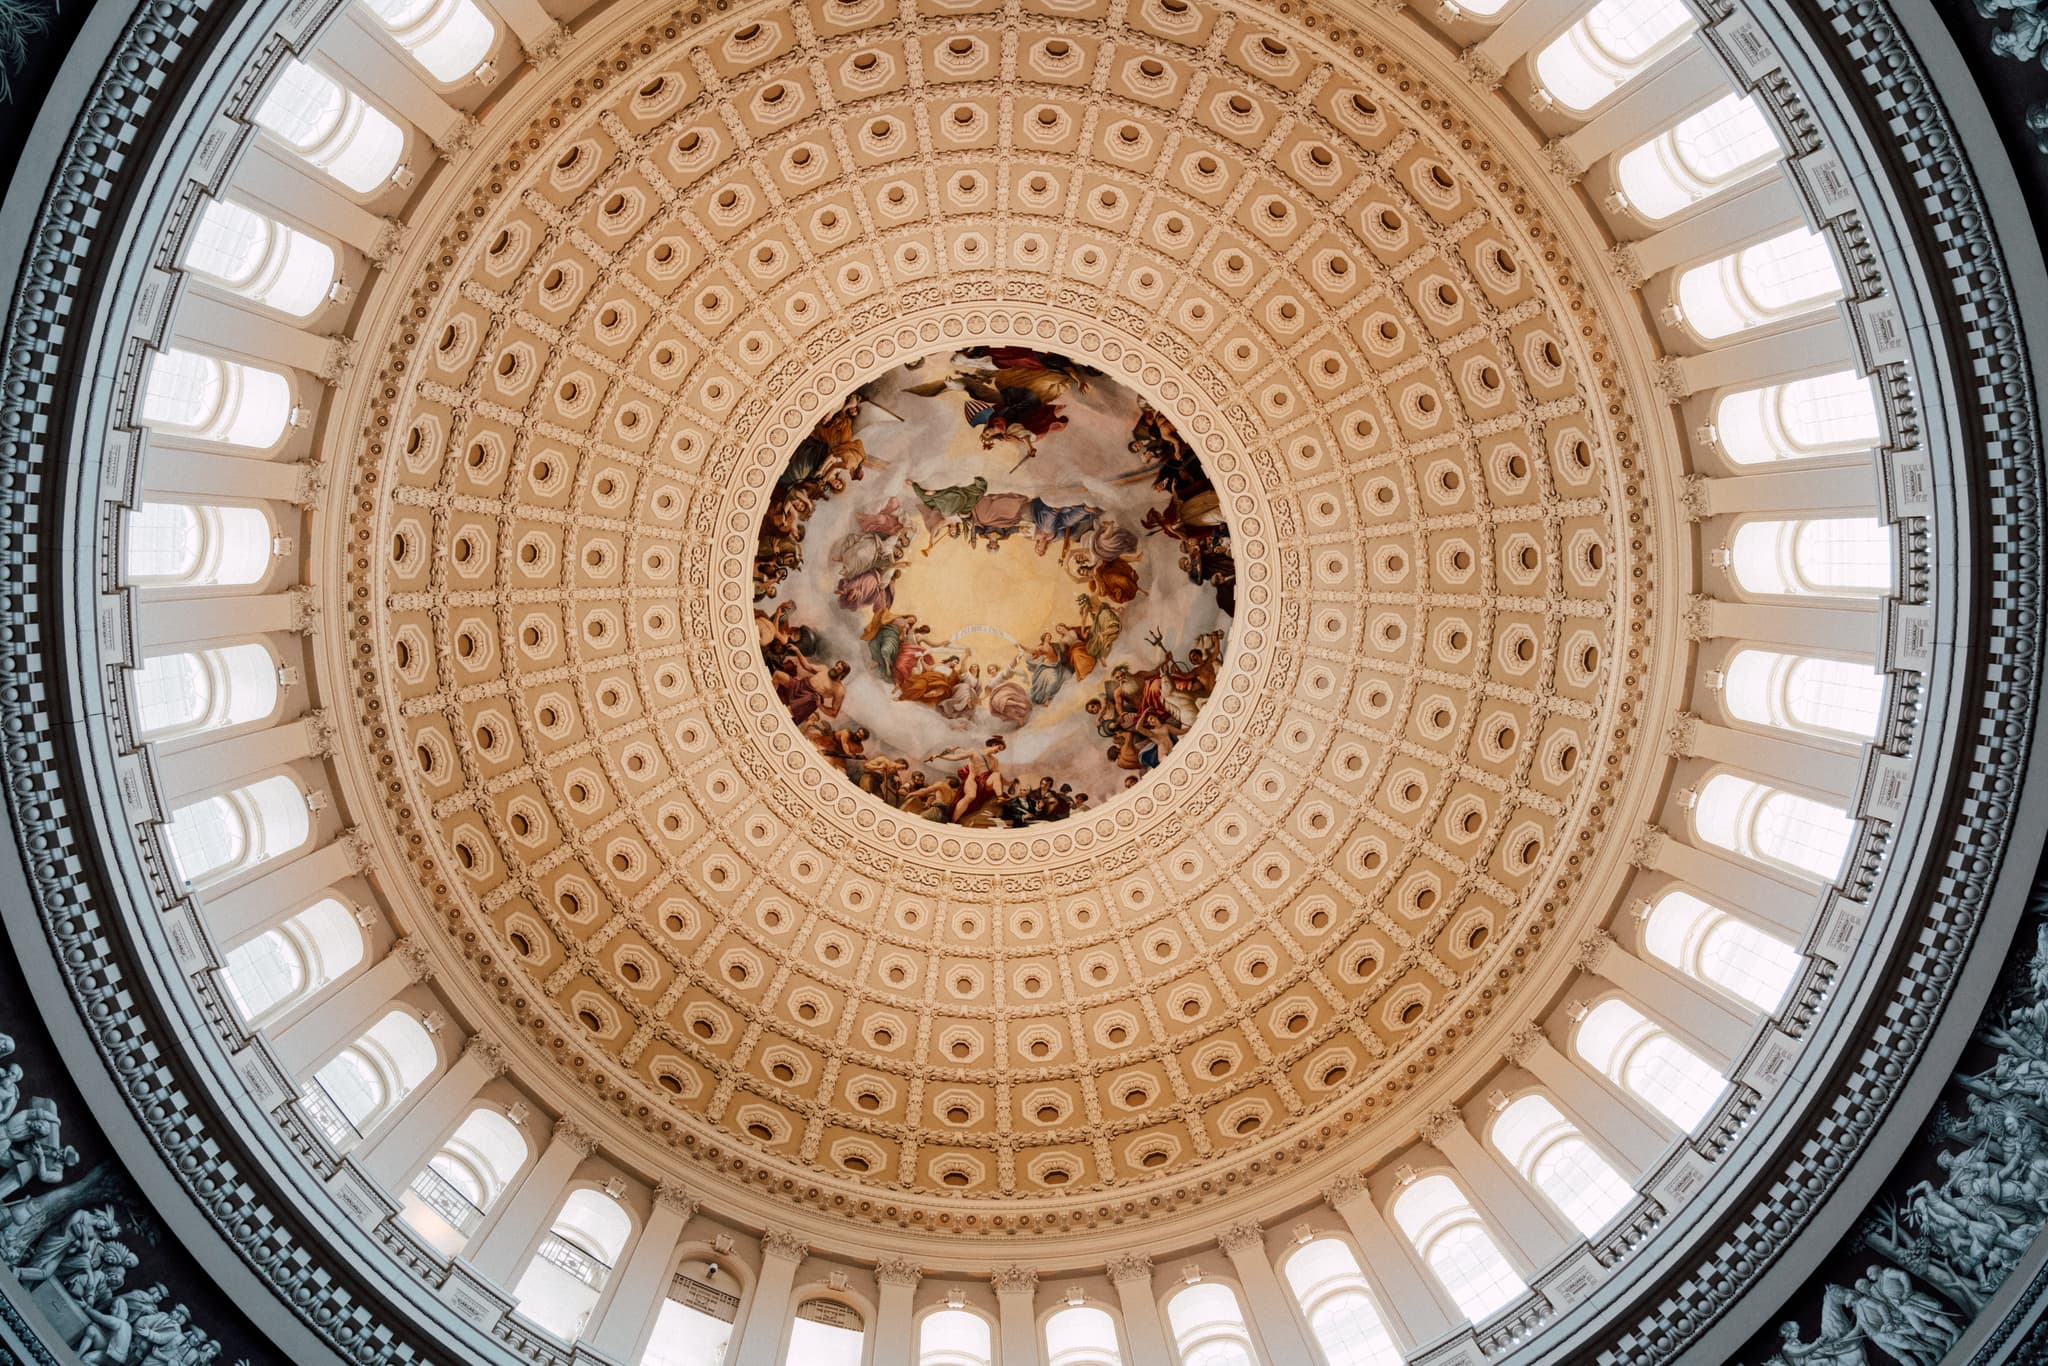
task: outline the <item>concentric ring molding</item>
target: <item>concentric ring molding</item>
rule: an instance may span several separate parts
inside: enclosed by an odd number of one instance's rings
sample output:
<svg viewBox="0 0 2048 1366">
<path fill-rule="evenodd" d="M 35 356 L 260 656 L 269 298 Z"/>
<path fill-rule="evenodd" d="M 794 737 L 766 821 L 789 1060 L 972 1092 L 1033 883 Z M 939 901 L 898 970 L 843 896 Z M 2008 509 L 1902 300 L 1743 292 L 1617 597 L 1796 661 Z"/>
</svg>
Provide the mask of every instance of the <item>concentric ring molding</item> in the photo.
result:
<svg viewBox="0 0 2048 1366">
<path fill-rule="evenodd" d="M 861 95 L 772 129 L 749 129 L 750 111 L 867 53 L 908 69 L 914 54 L 990 28 L 989 15 L 768 42 L 747 69 L 720 70 L 721 36 L 756 25 L 744 15 L 691 40 L 683 63 L 652 28 L 585 70 L 448 211 L 371 394 L 352 488 L 349 591 L 358 715 L 396 830 L 440 922 L 524 1028 L 643 1129 L 748 1174 L 887 1221 L 961 1218 L 932 1166 L 954 1154 L 992 1207 L 1031 1202 L 1048 1229 L 1112 1215 L 1102 1197 L 1189 1190 L 1191 1177 L 1298 1163 L 1410 1090 L 1499 1006 L 1580 880 L 1631 748 L 1649 645 L 1649 504 L 1613 347 L 1508 164 L 1391 56 L 1360 82 L 1298 30 L 1298 88 L 1102 20 L 1006 17 L 1025 49 L 1035 26 L 1162 66 L 1250 119 L 1244 144 L 1170 106 L 1094 91 L 1104 118 L 1047 111 L 1075 93 L 1050 82 Z M 784 719 L 754 660 L 746 572 L 763 489 L 826 401 L 933 345 L 1024 338 L 1120 374 L 1185 427 L 1233 499 L 1246 601 L 1218 698 L 1154 783 L 1050 834 L 932 831 L 844 792 Z M 571 525 L 536 561 L 567 569 L 577 524 L 626 537 L 618 563 L 672 543 L 683 629 L 600 674 L 564 649 L 670 585 L 518 581 L 508 568 L 537 525 Z M 1137 180 L 1115 157 L 1010 142 L 861 163 L 848 132 L 910 119 L 922 150 L 954 95 L 992 102 L 978 129 L 1072 119 L 1070 144 L 1125 137 L 1162 147 Z M 1117 262 L 1097 308 L 1025 257 L 900 280 L 886 303 L 836 281 L 910 258 L 955 259 L 977 238 Z M 962 999 L 877 986 L 835 967 L 923 954 L 912 988 L 958 965 L 977 983 Z M 449 538 L 496 519 L 495 583 L 466 593 L 450 576 Z M 489 487 L 470 489 L 454 459 L 479 428 L 509 436 L 515 410 L 540 437 L 488 456 Z M 581 726 L 552 746 L 519 704 L 578 685 Z M 925 1111 L 958 1090 L 994 1128 L 952 1136 Z M 1115 992 L 1074 987 L 1076 959 L 1103 948 L 1122 960 Z M 1385 165 L 1384 178 L 1314 184 L 1315 152 Z M 624 945 L 667 970 L 629 991 L 599 955 Z M 795 150 L 852 168 L 815 191 L 785 183 Z M 615 762 L 626 732 L 662 748 L 655 774 L 636 783 Z M 630 483 L 575 523 L 547 490 Z M 827 1162 L 847 1140 L 895 1154 L 862 1181 Z M 778 1083 L 759 1062 L 777 1044 L 803 1056 L 813 1088 Z M 683 67 L 703 84 L 629 124 L 628 115 Z M 648 330 L 608 349 L 587 330 L 644 307 Z M 517 730 L 520 763 L 474 751 L 476 726 Z M 965 1029 L 992 1062 L 956 1069 L 934 1046 Z M 753 223 L 717 225 L 717 205 L 762 197 L 774 208 Z M 712 144 L 725 129 L 731 155 L 674 172 L 677 148 Z M 590 607 L 580 623 L 535 619 L 562 588 Z M 1328 111 L 1357 93 L 1379 111 L 1347 134 Z M 1231 978 L 1245 952 L 1288 967 L 1271 983 Z M 902 1059 L 851 1032 L 880 1022 L 917 1052 Z M 877 222 L 892 194 L 929 207 L 902 229 Z M 1068 1120 L 1047 1133 L 1013 1111 L 1027 1094 Z M 644 808 L 686 794 L 691 814 L 665 832 Z M 489 634 L 492 668 L 464 673 L 457 653 Z M 743 282 L 765 256 L 798 263 L 758 290 Z M 653 288 L 661 252 L 690 254 L 689 273 Z M 1457 798 L 1481 837 L 1433 831 Z M 1007 1056 L 1032 1029 L 1057 1039 L 1050 1057 Z M 1313 933 L 1287 923 L 1310 895 L 1329 908 Z M 612 417 L 661 409 L 630 446 Z M 840 243 L 820 242 L 824 214 L 862 223 Z M 1364 993 L 1332 959 L 1339 945 L 1369 970 Z M 522 968 L 508 936 L 555 941 Z M 1318 1097 L 1303 1082 L 1308 1067 L 1349 1081 Z M 654 382 L 664 347 L 696 362 Z M 1028 1183 L 1034 1162 L 1064 1174 L 1059 1191 Z M 1138 1149 L 1175 1153 L 1163 1174 L 1142 1170 Z M 759 965 L 796 958 L 803 972 L 762 980 Z M 528 847 L 503 824 L 524 797 Z M 604 241 L 606 211 L 643 206 Z M 1446 954 L 1448 932 L 1486 950 Z"/>
</svg>

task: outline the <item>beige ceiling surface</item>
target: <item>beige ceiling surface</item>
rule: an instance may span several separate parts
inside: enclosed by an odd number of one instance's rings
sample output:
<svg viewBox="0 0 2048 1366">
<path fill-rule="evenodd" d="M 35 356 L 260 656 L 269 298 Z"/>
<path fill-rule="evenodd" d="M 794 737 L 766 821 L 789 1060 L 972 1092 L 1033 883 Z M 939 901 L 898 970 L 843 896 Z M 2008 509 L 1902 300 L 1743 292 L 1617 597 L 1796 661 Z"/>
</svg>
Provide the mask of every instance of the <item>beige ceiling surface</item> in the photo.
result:
<svg viewBox="0 0 2048 1366">
<path fill-rule="evenodd" d="M 1639 455 L 1609 333 L 1510 163 L 1409 66 L 1361 38 L 1327 46 L 1328 19 L 1161 1 L 1003 6 L 814 0 L 693 25 L 677 15 L 555 69 L 552 105 L 458 170 L 472 181 L 424 236 L 386 348 L 356 378 L 361 450 L 345 489 L 355 724 L 407 871 L 488 994 L 603 1115 L 738 1178 L 849 1213 L 957 1227 L 1058 1227 L 1100 1216 L 1106 1196 L 1184 1199 L 1193 1184 L 1307 1159 L 1386 1110 L 1509 1001 L 1613 822 L 1643 688 L 1652 569 Z M 860 383 L 916 357 L 977 344 L 1036 346 L 1093 364 L 1159 407 L 1201 455 L 1230 518 L 1239 587 L 1229 655 L 1208 707 L 1152 780 L 1054 825 L 1009 831 L 934 827 L 850 790 L 791 723 L 762 670 L 751 608 L 750 562 L 768 488 L 798 439 Z"/>
</svg>

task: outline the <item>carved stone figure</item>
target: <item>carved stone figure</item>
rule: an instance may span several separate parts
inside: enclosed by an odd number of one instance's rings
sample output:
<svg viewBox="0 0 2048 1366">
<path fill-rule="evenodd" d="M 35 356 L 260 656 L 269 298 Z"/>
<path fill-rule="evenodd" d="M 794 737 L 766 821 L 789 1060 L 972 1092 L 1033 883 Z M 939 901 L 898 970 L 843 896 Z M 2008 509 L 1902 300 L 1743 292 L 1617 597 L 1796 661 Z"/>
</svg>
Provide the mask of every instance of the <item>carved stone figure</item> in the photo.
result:
<svg viewBox="0 0 2048 1366">
<path fill-rule="evenodd" d="M 1824 1295 L 1819 1333 L 1811 1343 L 1801 1342 L 1797 1322 L 1787 1321 L 1778 1326 L 1782 1341 L 1779 1352 L 1767 1361 L 1766 1366 L 1866 1366 L 1868 1359 L 1863 1340 L 1864 1335 L 1847 1303 L 1847 1292 L 1830 1285 Z"/>
</svg>

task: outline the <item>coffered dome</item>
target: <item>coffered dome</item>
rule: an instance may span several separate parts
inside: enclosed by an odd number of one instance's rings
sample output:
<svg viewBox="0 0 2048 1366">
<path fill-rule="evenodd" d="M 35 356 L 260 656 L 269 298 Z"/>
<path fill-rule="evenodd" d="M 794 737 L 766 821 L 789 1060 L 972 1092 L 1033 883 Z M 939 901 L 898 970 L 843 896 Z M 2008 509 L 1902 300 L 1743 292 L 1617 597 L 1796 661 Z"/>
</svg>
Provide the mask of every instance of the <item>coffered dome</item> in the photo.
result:
<svg viewBox="0 0 2048 1366">
<path fill-rule="evenodd" d="M 40 1021 L 19 1021 L 34 1112 L 0 1138 L 31 1194 L 0 1263 L 69 1349 L 204 1300 L 193 1265 L 228 1293 L 189 1349 L 558 1366 L 1280 1366 L 1841 1358 L 1852 1349 L 1931 1366 L 2033 1266 L 2044 992 L 2024 906 L 2047 813 L 2034 767 L 2041 481 L 2026 290 L 2040 257 L 1960 56 L 1871 2 L 1815 18 L 1741 0 L 1498 0 L 1437 6 L 1233 0 L 377 0 L 310 11 L 275 0 L 161 0 L 102 59 L 138 89 L 52 87 L 65 153 L 30 234 L 9 349 L 0 480 L 12 564 L 5 770 L 23 861 L 15 940 Z M 192 1264 L 149 1293 L 44 1270 L 151 1223 L 79 1153 L 130 1171 Z"/>
<path fill-rule="evenodd" d="M 807 1169 L 809 1198 L 879 1217 L 963 1223 L 962 1194 L 1034 1227 L 1110 1213 L 1100 1196 L 1187 1201 L 1197 1174 L 1303 1161 L 1397 1103 L 1497 1015 L 1559 932 L 1623 790 L 1650 653 L 1651 501 L 1617 344 L 1536 190 L 1426 76 L 1391 53 L 1270 17 L 1148 6 L 907 15 L 837 2 L 686 41 L 668 18 L 606 46 L 501 141 L 481 141 L 406 259 L 420 262 L 389 344 L 341 394 L 364 433 L 347 476 L 347 656 L 364 756 L 422 909 L 524 1036 L 572 1068 L 603 1106 L 682 1153 L 784 1180 Z M 1028 834 L 897 813 L 855 795 L 777 704 L 751 612 L 763 509 L 792 452 L 862 384 L 988 346 L 1056 351 L 1172 424 L 1213 480 L 1235 562 L 1236 615 L 1213 695 L 1144 783 Z M 1060 429 L 1009 475 L 1016 441 L 958 468 L 1034 489 L 1089 438 Z"/>
</svg>

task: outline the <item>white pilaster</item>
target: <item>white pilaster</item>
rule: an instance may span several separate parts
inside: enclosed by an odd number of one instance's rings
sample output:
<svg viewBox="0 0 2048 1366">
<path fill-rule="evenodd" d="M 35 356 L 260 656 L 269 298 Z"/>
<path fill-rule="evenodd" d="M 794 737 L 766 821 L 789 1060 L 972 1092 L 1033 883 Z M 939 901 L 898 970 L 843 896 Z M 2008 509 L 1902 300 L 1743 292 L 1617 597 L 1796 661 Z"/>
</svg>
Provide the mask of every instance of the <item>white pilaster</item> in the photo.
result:
<svg viewBox="0 0 2048 1366">
<path fill-rule="evenodd" d="M 1404 1238 L 1391 1228 L 1373 1200 L 1365 1183 L 1356 1177 L 1343 1178 L 1324 1191 L 1324 1200 L 1339 1214 L 1352 1234 L 1376 1303 L 1397 1345 L 1406 1353 L 1446 1334 L 1466 1317 L 1450 1299 Z"/>
<path fill-rule="evenodd" d="M 303 717 L 262 730 L 237 734 L 159 756 L 156 766 L 166 804 L 178 805 L 193 794 L 232 784 L 238 779 L 315 755 L 320 742 Z"/>
<path fill-rule="evenodd" d="M 596 1138 L 567 1118 L 555 1122 L 547 1146 L 506 1196 L 502 1197 L 479 1232 L 474 1250 L 467 1259 L 474 1270 L 487 1281 L 509 1288 L 528 1251 L 563 1201 L 564 1193 L 577 1168 L 596 1150 Z"/>
<path fill-rule="evenodd" d="M 354 1037 L 406 986 L 426 979 L 430 972 L 421 948 L 411 940 L 399 940 L 382 959 L 336 989 L 273 1036 L 270 1043 L 277 1061 L 294 1075 L 303 1078 Z"/>
<path fill-rule="evenodd" d="M 733 1366 L 781 1366 L 781 1350 L 791 1309 L 790 1301 L 796 1272 L 810 1248 L 799 1236 L 780 1230 L 768 1230 L 762 1237 L 763 1259 L 738 1340 Z"/>
<path fill-rule="evenodd" d="M 1491 1148 L 1478 1141 L 1455 1106 L 1432 1114 L 1423 1127 L 1423 1137 L 1451 1162 L 1472 1201 L 1489 1224 L 1502 1251 L 1526 1281 L 1555 1260 L 1580 1237 L 1578 1231 Z"/>
<path fill-rule="evenodd" d="M 1315 1362 L 1319 1355 L 1311 1348 L 1290 1296 L 1282 1289 L 1265 1244 L 1263 1229 L 1257 1223 L 1247 1222 L 1222 1230 L 1218 1236 L 1219 1245 L 1230 1259 L 1243 1289 L 1251 1324 L 1265 1346 L 1265 1356 L 1269 1363 Z"/>
<path fill-rule="evenodd" d="M 1122 1315 L 1125 1344 L 1128 1351 L 1126 1366 L 1149 1362 L 1171 1362 L 1174 1358 L 1170 1351 L 1153 1284 L 1153 1267 L 1149 1258 L 1133 1254 L 1110 1259 L 1107 1270 L 1118 1297 Z"/>
<path fill-rule="evenodd" d="M 1035 1297 L 1038 1278 L 1036 1270 L 1015 1266 L 998 1269 L 992 1277 L 998 1303 L 1001 1366 L 1042 1366 L 1043 1356 L 1035 1323 Z"/>
<path fill-rule="evenodd" d="M 395 1196 L 401 1194 L 450 1133 L 459 1125 L 484 1084 L 505 1072 L 505 1061 L 496 1044 L 482 1036 L 471 1036 L 455 1062 L 434 1081 L 415 1105 L 378 1137 L 352 1154 L 360 1169 Z"/>
<path fill-rule="evenodd" d="M 881 1262 L 876 1269 L 879 1294 L 875 1342 L 870 1366 L 913 1366 L 917 1352 L 914 1340 L 914 1297 L 923 1272 L 917 1263 L 904 1259 L 892 1259 Z"/>
<path fill-rule="evenodd" d="M 593 1347 L 622 1361 L 637 1360 L 652 1332 L 665 1295 L 672 1262 L 683 1231 L 699 1204 L 680 1185 L 664 1182 L 656 1189 L 652 1211 L 619 1271 L 611 1278 L 609 1303 L 601 1307 L 584 1333 Z"/>
<path fill-rule="evenodd" d="M 1534 1026 L 1510 1040 L 1509 1058 L 1535 1076 L 1587 1139 L 1611 1158 L 1618 1172 L 1633 1183 L 1658 1162 L 1676 1135 L 1666 1122 L 1557 1049 Z"/>
<path fill-rule="evenodd" d="M 227 891 L 203 898 L 204 917 L 213 937 L 224 950 L 265 931 L 357 871 L 359 838 L 350 830 L 328 844 L 268 870 L 262 874 Z"/>
</svg>

